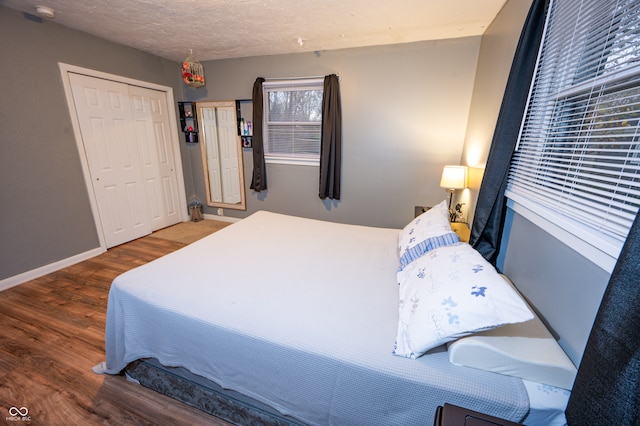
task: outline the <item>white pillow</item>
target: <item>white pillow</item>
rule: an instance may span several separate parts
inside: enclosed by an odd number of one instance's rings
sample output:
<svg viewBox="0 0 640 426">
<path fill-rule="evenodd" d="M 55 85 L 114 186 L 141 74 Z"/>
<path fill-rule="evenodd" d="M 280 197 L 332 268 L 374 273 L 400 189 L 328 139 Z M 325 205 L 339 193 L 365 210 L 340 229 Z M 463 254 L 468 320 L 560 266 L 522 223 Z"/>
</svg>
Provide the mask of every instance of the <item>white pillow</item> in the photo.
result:
<svg viewBox="0 0 640 426">
<path fill-rule="evenodd" d="M 449 212 L 446 200 L 444 200 L 416 218 L 403 228 L 399 235 L 399 244 L 400 270 L 413 261 L 431 250 L 439 247 L 459 243 L 459 236 L 452 229 L 449 220 Z"/>
<path fill-rule="evenodd" d="M 577 373 L 577 369 L 552 335 L 538 317 L 534 315 L 534 319 L 520 323 L 508 325 L 462 338 L 447 344 L 449 359 L 451 363 L 485 370 L 522 378 L 556 387 L 571 390 Z"/>
<path fill-rule="evenodd" d="M 397 274 L 399 286 L 399 316 L 397 336 L 393 354 L 415 359 L 433 348 L 461 337 L 507 324 L 528 321 L 534 317 L 527 305 L 518 294 L 479 253 L 466 243 L 460 243 L 455 245 L 438 248 L 415 260 Z"/>
</svg>

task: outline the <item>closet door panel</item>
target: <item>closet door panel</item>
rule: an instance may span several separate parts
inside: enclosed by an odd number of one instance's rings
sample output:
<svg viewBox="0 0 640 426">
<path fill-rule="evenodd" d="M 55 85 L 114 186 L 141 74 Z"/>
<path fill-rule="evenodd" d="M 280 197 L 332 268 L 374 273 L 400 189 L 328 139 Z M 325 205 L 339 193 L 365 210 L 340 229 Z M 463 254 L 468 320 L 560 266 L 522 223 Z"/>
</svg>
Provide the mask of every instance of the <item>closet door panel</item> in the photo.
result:
<svg viewBox="0 0 640 426">
<path fill-rule="evenodd" d="M 159 91 L 130 85 L 129 90 L 131 98 L 134 119 L 137 130 L 139 150 L 142 158 L 142 171 L 145 181 L 145 190 L 150 212 L 151 224 L 151 229 L 156 230 L 177 223 L 181 220 L 180 213 L 180 205 L 175 167 L 175 161 L 170 142 L 168 108 L 164 93 Z"/>
<path fill-rule="evenodd" d="M 148 234 L 152 231 L 145 197 L 145 185 L 140 166 L 140 158 L 135 130 L 133 124 L 129 89 L 126 84 L 69 73 L 75 107 L 82 137 L 99 214 L 101 226 L 107 247 L 112 247 Z"/>
</svg>

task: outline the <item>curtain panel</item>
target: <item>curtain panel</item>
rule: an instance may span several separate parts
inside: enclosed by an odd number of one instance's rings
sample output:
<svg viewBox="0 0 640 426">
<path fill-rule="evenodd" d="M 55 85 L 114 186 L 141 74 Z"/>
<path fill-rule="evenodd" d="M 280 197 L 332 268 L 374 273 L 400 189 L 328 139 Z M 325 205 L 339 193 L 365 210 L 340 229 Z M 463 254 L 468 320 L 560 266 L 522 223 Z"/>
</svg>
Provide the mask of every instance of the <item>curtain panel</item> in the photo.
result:
<svg viewBox="0 0 640 426">
<path fill-rule="evenodd" d="M 566 412 L 568 425 L 640 425 L 640 419 L 640 215 L 636 214 L 636 218 L 630 230 L 609 282 L 591 331 L 572 391 Z"/>
<path fill-rule="evenodd" d="M 529 11 L 518 43 L 497 121 L 477 202 L 469 243 L 476 249 L 494 266 L 497 259 L 506 210 L 506 200 L 504 196 L 510 163 L 516 144 L 534 72 L 545 23 L 546 13 L 550 0 L 534 0 Z"/>
<path fill-rule="evenodd" d="M 340 199 L 341 183 L 341 155 L 342 133 L 341 101 L 340 94 L 339 79 L 337 75 L 331 74 L 324 77 L 324 85 L 322 107 L 322 119 L 321 136 L 319 194 L 320 199 L 328 198 L 338 200 Z"/>
<path fill-rule="evenodd" d="M 264 78 L 258 77 L 254 83 L 252 96 L 253 114 L 253 136 L 252 140 L 253 154 L 253 173 L 250 188 L 258 192 L 267 189 L 266 162 L 265 164 L 263 137 L 263 88 Z"/>
</svg>

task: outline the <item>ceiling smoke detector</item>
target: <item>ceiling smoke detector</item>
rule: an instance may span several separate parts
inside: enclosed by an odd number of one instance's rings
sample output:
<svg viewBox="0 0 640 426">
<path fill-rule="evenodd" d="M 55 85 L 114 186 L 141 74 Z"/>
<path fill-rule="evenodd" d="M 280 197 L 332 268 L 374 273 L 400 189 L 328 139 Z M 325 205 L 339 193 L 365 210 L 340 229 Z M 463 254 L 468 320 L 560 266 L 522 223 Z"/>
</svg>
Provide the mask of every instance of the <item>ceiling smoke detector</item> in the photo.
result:
<svg viewBox="0 0 640 426">
<path fill-rule="evenodd" d="M 46 19 L 53 19 L 55 16 L 55 12 L 53 9 L 46 6 L 34 6 L 37 14 L 40 17 Z"/>
</svg>

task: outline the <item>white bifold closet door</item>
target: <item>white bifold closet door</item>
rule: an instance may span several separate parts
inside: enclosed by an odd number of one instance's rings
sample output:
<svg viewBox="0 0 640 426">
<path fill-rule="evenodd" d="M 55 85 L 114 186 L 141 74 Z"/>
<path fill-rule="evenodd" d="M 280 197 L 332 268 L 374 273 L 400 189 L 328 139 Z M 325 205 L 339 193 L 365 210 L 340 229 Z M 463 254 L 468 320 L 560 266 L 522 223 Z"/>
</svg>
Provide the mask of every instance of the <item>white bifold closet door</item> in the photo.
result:
<svg viewBox="0 0 640 426">
<path fill-rule="evenodd" d="M 102 230 L 107 248 L 112 247 L 148 234 L 153 231 L 179 222 L 181 218 L 173 152 L 170 147 L 169 124 L 167 113 L 167 103 L 163 92 L 84 75 L 69 73 L 75 107 L 94 192 Z"/>
</svg>

